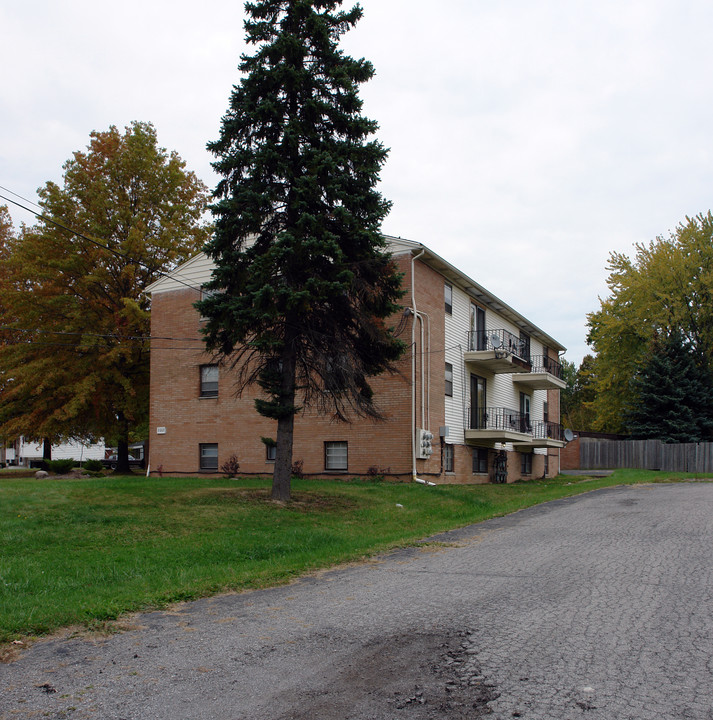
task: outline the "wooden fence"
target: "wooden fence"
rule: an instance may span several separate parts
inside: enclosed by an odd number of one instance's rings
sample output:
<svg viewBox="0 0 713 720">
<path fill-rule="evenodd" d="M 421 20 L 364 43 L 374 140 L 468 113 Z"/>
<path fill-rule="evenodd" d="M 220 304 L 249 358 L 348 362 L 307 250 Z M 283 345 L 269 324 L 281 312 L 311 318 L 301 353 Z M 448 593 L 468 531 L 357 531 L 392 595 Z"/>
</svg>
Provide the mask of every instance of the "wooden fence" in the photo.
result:
<svg viewBox="0 0 713 720">
<path fill-rule="evenodd" d="M 713 473 L 713 443 L 694 443 L 666 444 L 658 440 L 610 440 L 580 437 L 580 469 L 601 469 L 630 468 L 698 473 Z"/>
</svg>

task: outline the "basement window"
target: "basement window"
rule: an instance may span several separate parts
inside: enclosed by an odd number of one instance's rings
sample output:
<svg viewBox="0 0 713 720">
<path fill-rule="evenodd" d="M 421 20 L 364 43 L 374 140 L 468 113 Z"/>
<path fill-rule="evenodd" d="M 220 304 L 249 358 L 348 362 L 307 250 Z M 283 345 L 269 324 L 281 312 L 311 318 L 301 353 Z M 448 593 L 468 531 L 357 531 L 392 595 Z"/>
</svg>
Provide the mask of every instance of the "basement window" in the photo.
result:
<svg viewBox="0 0 713 720">
<path fill-rule="evenodd" d="M 218 443 L 203 443 L 199 445 L 200 462 L 199 466 L 201 470 L 218 470 Z"/>
<path fill-rule="evenodd" d="M 523 453 L 521 456 L 521 471 L 522 475 L 532 475 L 532 467 L 533 453 Z"/>
<path fill-rule="evenodd" d="M 473 474 L 488 474 L 488 452 L 487 448 L 482 448 L 474 447 L 472 453 L 472 470 Z"/>
<path fill-rule="evenodd" d="M 444 469 L 446 473 L 454 473 L 454 446 L 450 444 L 445 444 L 443 457 Z"/>
<path fill-rule="evenodd" d="M 338 471 L 346 471 L 348 468 L 348 443 L 344 441 L 335 442 L 324 442 L 325 454 L 325 470 Z"/>
</svg>

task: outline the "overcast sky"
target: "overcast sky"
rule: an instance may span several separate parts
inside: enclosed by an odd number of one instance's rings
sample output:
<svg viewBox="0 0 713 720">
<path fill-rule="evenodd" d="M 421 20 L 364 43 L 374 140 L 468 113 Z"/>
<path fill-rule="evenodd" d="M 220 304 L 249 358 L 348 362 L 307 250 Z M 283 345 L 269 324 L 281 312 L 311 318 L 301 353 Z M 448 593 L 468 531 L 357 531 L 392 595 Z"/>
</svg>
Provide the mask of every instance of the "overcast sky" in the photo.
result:
<svg viewBox="0 0 713 720">
<path fill-rule="evenodd" d="M 390 150 L 380 189 L 394 204 L 383 231 L 428 245 L 569 348 L 566 357 L 578 363 L 586 352 L 586 313 L 598 309 L 598 295 L 606 294 L 606 263 L 611 250 L 632 254 L 634 245 L 667 233 L 687 217 L 711 209 L 713 108 L 713 4 L 708 0 L 501 0 L 497 2 L 478 0 L 361 0 L 365 18 L 342 42 L 348 53 L 372 60 L 378 75 L 362 89 L 366 114 L 380 123 L 379 138 Z M 244 47 L 243 2 L 232 0 L 124 0 L 120 4 L 89 0 L 0 0 L 0 67 L 0 185 L 36 201 L 36 190 L 48 180 L 61 181 L 63 164 L 75 150 L 85 149 L 91 132 L 140 120 L 154 123 L 162 146 L 176 151 L 211 189 L 216 181 L 205 145 L 216 138 Z M 33 222 L 31 215 L 10 207 L 14 223 Z"/>
</svg>

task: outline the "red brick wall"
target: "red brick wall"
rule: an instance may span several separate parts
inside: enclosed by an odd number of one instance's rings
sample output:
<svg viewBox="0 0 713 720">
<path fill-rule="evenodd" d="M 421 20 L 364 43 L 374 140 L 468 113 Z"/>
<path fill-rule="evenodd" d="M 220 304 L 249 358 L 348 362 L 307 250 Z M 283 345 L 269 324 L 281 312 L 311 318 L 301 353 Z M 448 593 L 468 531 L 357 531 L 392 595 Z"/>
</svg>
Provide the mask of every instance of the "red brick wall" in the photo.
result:
<svg viewBox="0 0 713 720">
<path fill-rule="evenodd" d="M 547 391 L 548 413 L 549 422 L 561 423 L 560 395 L 560 390 L 556 389 L 551 389 Z M 560 449 L 548 449 L 549 464 L 548 473 L 548 477 L 554 477 L 560 472 L 561 454 Z M 559 362 L 559 357 L 557 352 L 552 349 L 548 349 L 548 355 L 554 362 Z M 543 462 L 543 469 L 537 477 L 541 477 L 544 471 L 544 460 Z"/>
<path fill-rule="evenodd" d="M 580 440 L 578 436 L 566 445 L 560 452 L 560 464 L 561 470 L 575 470 L 580 468 Z"/>
<path fill-rule="evenodd" d="M 210 356 L 199 350 L 200 342 L 174 338 L 200 339 L 200 319 L 192 304 L 197 298 L 195 291 L 181 289 L 154 295 L 152 302 L 152 336 L 172 339 L 153 340 L 151 362 L 150 469 L 167 473 L 196 473 L 199 469 L 199 443 L 219 443 L 219 466 L 233 454 L 238 456 L 241 471 L 248 473 L 271 473 L 273 464 L 266 461 L 266 449 L 260 437 L 276 438 L 276 423 L 259 415 L 254 408 L 255 390 L 247 390 L 242 397 L 235 397 L 234 381 L 228 368 L 220 367 L 219 394 L 218 398 L 199 398 L 200 365 L 210 363 Z M 331 441 L 348 441 L 348 475 L 364 475 L 372 468 L 407 479 L 412 476 L 411 425 L 411 318 L 400 338 L 409 346 L 399 366 L 399 375 L 374 377 L 371 383 L 387 421 L 379 423 L 358 419 L 347 425 L 307 410 L 296 417 L 293 460 L 302 460 L 305 474 L 324 474 L 324 442 Z M 431 287 L 437 274 L 427 268 L 419 269 L 417 275 L 423 297 L 418 300 L 420 310 L 434 314 L 436 295 L 442 308 L 443 294 L 441 281 L 437 291 Z M 431 418 L 436 417 L 436 436 L 443 413 L 444 374 L 434 373 L 435 381 L 431 388 Z M 400 256 L 397 260 L 404 275 L 404 306 L 411 304 L 409 256 Z M 419 472 L 439 473 L 440 461 L 436 453 L 430 461 L 418 461 Z M 443 347 L 442 320 L 440 327 L 432 328 L 432 343 Z M 156 434 L 159 427 L 166 428 L 165 434 Z M 392 320 L 394 325 L 399 322 L 400 314 Z"/>
<path fill-rule="evenodd" d="M 348 425 L 308 410 L 296 417 L 293 459 L 302 461 L 305 475 L 366 475 L 372 467 L 386 475 L 406 480 L 412 477 L 412 403 L 411 380 L 415 356 L 416 398 L 416 427 L 421 427 L 421 407 L 426 415 L 423 425 L 434 433 L 434 452 L 430 460 L 416 460 L 416 475 L 432 482 L 488 482 L 489 476 L 472 473 L 472 448 L 464 445 L 454 445 L 455 473 L 444 474 L 439 427 L 445 424 L 445 382 L 444 371 L 445 325 L 443 277 L 424 263 L 415 261 L 417 310 L 429 319 L 422 346 L 418 323 L 412 341 L 413 315 L 409 316 L 400 337 L 407 347 L 397 375 L 375 377 L 371 382 L 378 402 L 388 420 L 376 423 L 358 418 Z M 276 423 L 259 415 L 254 408 L 255 389 L 248 389 L 241 398 L 235 395 L 235 377 L 228 368 L 220 367 L 218 398 L 200 398 L 200 365 L 211 363 L 211 357 L 201 350 L 200 319 L 192 305 L 198 298 L 196 291 L 180 289 L 152 296 L 152 335 L 156 337 L 151 346 L 150 464 L 152 472 L 197 474 L 199 470 L 199 443 L 218 443 L 219 467 L 234 453 L 239 459 L 241 472 L 271 474 L 273 465 L 266 460 L 266 449 L 260 437 L 276 438 Z M 348 441 L 348 472 L 337 474 L 324 472 L 324 443 L 328 441 Z M 410 254 L 396 257 L 403 280 L 402 307 L 411 307 L 411 267 Z M 520 479 L 520 453 L 508 454 L 508 481 Z M 550 421 L 559 422 L 559 391 L 548 391 Z M 544 457 L 534 455 L 532 478 L 543 476 Z M 550 450 L 549 475 L 559 472 L 559 451 Z M 427 396 L 421 396 L 421 369 L 426 377 L 430 376 Z M 402 316 L 399 312 L 391 324 L 398 325 Z M 491 469 L 494 452 L 488 453 Z M 157 434 L 158 427 L 165 428 L 165 434 Z"/>
</svg>

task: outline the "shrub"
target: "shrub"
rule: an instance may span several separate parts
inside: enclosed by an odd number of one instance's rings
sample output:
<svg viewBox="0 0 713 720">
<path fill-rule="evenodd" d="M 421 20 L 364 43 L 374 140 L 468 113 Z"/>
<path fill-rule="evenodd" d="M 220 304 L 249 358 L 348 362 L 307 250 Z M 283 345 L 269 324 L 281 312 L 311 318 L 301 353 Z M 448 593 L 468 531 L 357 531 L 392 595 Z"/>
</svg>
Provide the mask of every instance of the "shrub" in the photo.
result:
<svg viewBox="0 0 713 720">
<path fill-rule="evenodd" d="M 226 474 L 231 478 L 236 476 L 238 472 L 240 467 L 239 462 L 237 455 L 233 454 L 230 457 L 221 467 L 221 471 Z"/>
<path fill-rule="evenodd" d="M 383 480 L 385 474 L 391 472 L 391 467 L 386 467 L 370 466 L 367 471 L 367 476 L 371 478 Z"/>
<path fill-rule="evenodd" d="M 72 457 L 67 459 L 49 460 L 44 462 L 48 471 L 57 474 L 68 474 L 75 466 L 75 461 Z"/>
<path fill-rule="evenodd" d="M 295 461 L 294 460 L 291 471 L 293 477 L 299 479 L 303 479 L 304 477 L 303 464 L 303 460 L 300 459 Z"/>
<path fill-rule="evenodd" d="M 91 472 L 98 472 L 103 471 L 104 467 L 103 463 L 99 460 L 95 459 L 89 459 L 84 462 L 83 467 L 86 471 Z"/>
</svg>

